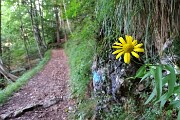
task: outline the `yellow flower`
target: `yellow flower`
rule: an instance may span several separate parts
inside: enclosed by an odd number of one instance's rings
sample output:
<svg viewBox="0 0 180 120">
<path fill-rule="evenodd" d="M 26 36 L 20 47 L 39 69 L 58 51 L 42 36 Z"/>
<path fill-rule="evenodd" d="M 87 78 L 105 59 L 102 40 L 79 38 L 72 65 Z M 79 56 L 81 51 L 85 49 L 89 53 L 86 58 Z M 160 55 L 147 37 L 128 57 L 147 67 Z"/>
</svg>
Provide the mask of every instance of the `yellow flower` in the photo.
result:
<svg viewBox="0 0 180 120">
<path fill-rule="evenodd" d="M 138 56 L 137 52 L 144 52 L 144 49 L 143 48 L 139 48 L 143 45 L 142 43 L 138 44 L 137 45 L 137 40 L 133 40 L 133 37 L 128 35 L 125 36 L 126 40 L 126 41 L 121 37 L 119 38 L 120 44 L 119 42 L 115 42 L 113 46 L 111 47 L 114 48 L 118 49 L 111 54 L 117 54 L 116 59 L 117 59 L 122 55 L 124 54 L 124 62 L 128 64 L 130 63 L 130 53 L 137 58 L 139 58 L 139 54 Z"/>
</svg>

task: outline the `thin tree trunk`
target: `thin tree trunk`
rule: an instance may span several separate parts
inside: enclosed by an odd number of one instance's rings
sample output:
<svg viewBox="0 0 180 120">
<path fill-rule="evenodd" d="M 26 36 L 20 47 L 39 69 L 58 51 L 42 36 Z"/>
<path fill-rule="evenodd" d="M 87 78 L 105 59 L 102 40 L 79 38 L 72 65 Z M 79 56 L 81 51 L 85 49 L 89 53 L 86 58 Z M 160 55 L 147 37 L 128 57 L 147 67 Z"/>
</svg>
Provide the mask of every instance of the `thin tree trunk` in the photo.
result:
<svg viewBox="0 0 180 120">
<path fill-rule="evenodd" d="M 30 8 L 29 12 L 31 20 L 31 23 L 32 27 L 35 40 L 38 51 L 40 58 L 41 60 L 43 57 L 40 47 L 39 48 L 40 42 L 39 44 L 40 40 L 39 42 L 39 36 L 38 35 L 36 26 L 34 24 L 33 15 L 33 11 L 32 0 L 30 0 Z"/>
<path fill-rule="evenodd" d="M 47 50 L 47 45 L 45 40 L 44 31 L 44 26 L 43 15 L 43 11 L 42 11 L 40 6 L 44 5 L 43 4 L 43 0 L 42 0 L 41 5 L 39 0 L 38 0 L 39 9 L 40 19 L 41 25 L 42 37 L 42 41 L 43 45 Z"/>
<path fill-rule="evenodd" d="M 64 11 L 65 13 L 67 25 L 70 33 L 72 34 L 71 28 L 70 25 L 68 18 L 66 14 L 66 8 L 65 1 L 63 0 Z"/>
<path fill-rule="evenodd" d="M 41 35 L 39 27 L 38 15 L 36 7 L 35 0 L 33 2 L 33 10 L 32 11 L 33 15 L 32 13 L 34 20 L 34 25 L 36 36 L 37 36 L 40 47 L 43 46 L 45 49 L 45 46 L 43 44 Z"/>
<path fill-rule="evenodd" d="M 27 46 L 27 42 L 25 41 L 27 41 L 24 28 L 22 20 L 22 18 L 20 15 L 20 25 L 21 23 L 20 28 L 21 32 L 20 30 L 21 34 L 21 35 L 23 39 L 25 48 L 28 61 L 29 68 L 31 69 L 31 65 L 30 60 L 29 51 Z M 18 2 L 18 7 L 20 7 L 19 4 Z"/>
<path fill-rule="evenodd" d="M 56 29 L 57 41 L 58 43 L 62 42 L 60 40 L 60 30 L 59 29 L 60 25 L 59 21 L 60 23 L 59 18 L 58 12 L 59 14 L 58 9 L 58 8 L 56 4 L 54 6 L 55 17 L 56 21 Z"/>
<path fill-rule="evenodd" d="M 62 24 L 63 28 L 64 26 L 63 31 L 64 37 L 64 41 L 68 40 L 67 39 L 66 31 L 65 24 L 64 20 L 62 19 L 61 23 L 62 21 Z M 64 18 L 63 15 L 62 11 L 60 11 L 60 14 L 61 18 Z"/>
<path fill-rule="evenodd" d="M 30 60 L 29 51 L 27 47 L 26 38 L 23 26 L 22 19 L 21 21 L 21 35 L 23 38 L 25 48 L 28 62 L 29 67 L 31 70 L 31 64 Z"/>
</svg>

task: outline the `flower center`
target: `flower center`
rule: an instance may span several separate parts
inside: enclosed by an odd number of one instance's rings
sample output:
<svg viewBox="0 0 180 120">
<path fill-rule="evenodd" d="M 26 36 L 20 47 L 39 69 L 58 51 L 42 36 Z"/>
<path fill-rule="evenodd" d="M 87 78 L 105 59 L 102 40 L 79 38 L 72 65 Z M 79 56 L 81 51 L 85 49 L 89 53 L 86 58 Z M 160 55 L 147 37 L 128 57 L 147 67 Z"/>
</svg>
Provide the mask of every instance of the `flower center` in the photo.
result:
<svg viewBox="0 0 180 120">
<path fill-rule="evenodd" d="M 134 47 L 132 44 L 125 44 L 124 46 L 123 44 L 123 49 L 125 53 L 129 53 L 133 51 Z"/>
</svg>

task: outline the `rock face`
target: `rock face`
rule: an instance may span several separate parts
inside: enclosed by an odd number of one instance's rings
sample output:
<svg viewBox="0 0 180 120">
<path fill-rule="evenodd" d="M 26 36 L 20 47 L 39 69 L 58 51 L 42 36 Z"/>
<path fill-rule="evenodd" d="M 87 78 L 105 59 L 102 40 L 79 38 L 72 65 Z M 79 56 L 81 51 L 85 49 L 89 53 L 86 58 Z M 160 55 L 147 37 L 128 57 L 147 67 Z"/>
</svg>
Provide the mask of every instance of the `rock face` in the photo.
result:
<svg viewBox="0 0 180 120">
<path fill-rule="evenodd" d="M 94 62 L 92 67 L 93 79 L 94 92 L 97 93 L 95 92 L 99 90 L 103 91 L 103 86 L 107 88 L 109 88 L 108 92 L 105 90 L 108 94 L 111 94 L 113 99 L 116 100 L 116 97 L 119 92 L 120 88 L 125 85 L 127 81 L 125 81 L 125 78 L 127 78 L 127 76 L 131 76 L 135 75 L 136 72 L 138 67 L 132 62 L 131 64 L 126 64 L 122 62 L 120 61 L 122 60 L 116 60 L 114 55 L 109 54 L 109 62 L 103 66 L 98 65 L 98 63 L 97 58 Z"/>
<path fill-rule="evenodd" d="M 123 104 L 122 103 L 127 100 L 126 99 L 127 95 L 127 90 L 128 92 L 130 82 L 127 79 L 126 81 L 127 76 L 131 76 L 135 75 L 136 72 L 138 67 L 133 61 L 129 64 L 126 64 L 120 61 L 122 59 L 116 60 L 114 55 L 110 54 L 109 55 L 108 62 L 103 65 L 102 65 L 101 61 L 98 61 L 98 58 L 95 58 L 92 66 L 93 81 L 94 93 L 94 97 L 98 98 L 99 102 L 97 103 L 96 110 L 96 117 L 98 120 L 100 116 L 99 115 L 102 111 L 107 112 L 108 112 L 109 107 L 108 104 L 114 102 Z M 139 85 L 141 86 L 137 87 L 138 91 L 142 91 L 144 88 L 144 86 L 143 85 Z"/>
</svg>

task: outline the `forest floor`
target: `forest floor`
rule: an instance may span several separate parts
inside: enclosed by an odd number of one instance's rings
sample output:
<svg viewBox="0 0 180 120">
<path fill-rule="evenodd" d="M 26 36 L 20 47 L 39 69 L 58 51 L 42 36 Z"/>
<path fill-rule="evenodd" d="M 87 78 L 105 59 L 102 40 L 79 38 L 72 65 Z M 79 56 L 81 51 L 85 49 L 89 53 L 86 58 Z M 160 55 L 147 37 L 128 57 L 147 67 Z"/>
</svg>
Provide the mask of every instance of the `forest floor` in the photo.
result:
<svg viewBox="0 0 180 120">
<path fill-rule="evenodd" d="M 73 109 L 74 101 L 75 100 L 69 99 L 70 93 L 68 89 L 69 87 L 68 83 L 69 73 L 67 58 L 63 49 L 58 49 L 56 50 L 52 50 L 51 58 L 50 60 L 44 68 L 43 70 L 42 70 L 32 78 L 30 79 L 28 83 L 24 86 L 16 93 L 9 99 L 9 101 L 2 106 L 0 106 L 0 119 L 17 120 L 67 120 L 67 114 Z"/>
</svg>

